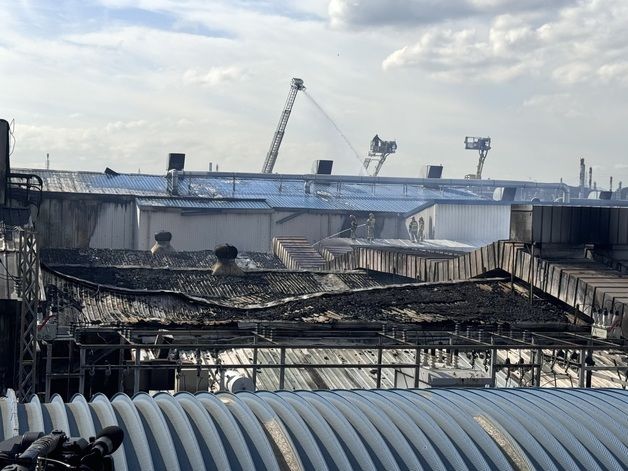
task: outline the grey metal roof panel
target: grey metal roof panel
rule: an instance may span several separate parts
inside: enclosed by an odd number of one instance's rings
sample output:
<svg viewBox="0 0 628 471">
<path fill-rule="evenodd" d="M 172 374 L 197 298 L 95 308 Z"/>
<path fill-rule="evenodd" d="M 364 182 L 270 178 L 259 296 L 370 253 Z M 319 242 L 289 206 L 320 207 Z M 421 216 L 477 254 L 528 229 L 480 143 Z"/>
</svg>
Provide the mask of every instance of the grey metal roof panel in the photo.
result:
<svg viewBox="0 0 628 471">
<path fill-rule="evenodd" d="M 370 181 L 344 181 L 342 176 L 335 182 L 310 180 L 305 176 L 288 176 L 282 179 L 276 176 L 230 175 L 207 173 L 180 173 L 178 181 L 178 198 L 168 193 L 166 175 L 121 174 L 112 176 L 102 173 L 47 170 L 30 170 L 41 176 L 44 182 L 44 190 L 48 192 L 63 192 L 102 195 L 122 195 L 140 197 L 142 206 L 220 209 L 260 209 L 275 208 L 303 210 L 346 211 L 372 211 L 404 214 L 430 201 L 463 200 L 481 200 L 479 196 L 464 188 L 449 188 L 397 183 L 379 183 L 374 179 Z M 266 200 L 267 206 L 262 207 L 263 203 L 194 202 L 185 198 L 195 198 L 248 200 L 253 199 Z M 162 202 L 157 198 L 166 198 Z"/>
<path fill-rule="evenodd" d="M 196 199 L 174 198 L 147 198 L 141 197 L 136 199 L 137 205 L 141 207 L 168 208 L 190 209 L 227 210 L 271 210 L 272 208 L 263 200 L 236 200 L 214 199 Z"/>
<path fill-rule="evenodd" d="M 398 183 L 383 184 L 375 181 L 354 182 L 346 183 L 340 175 L 337 182 L 313 181 L 304 176 L 288 176 L 284 178 L 243 175 L 234 174 L 234 176 L 210 173 L 190 173 L 184 172 L 179 175 L 179 193 L 186 196 L 219 196 L 228 197 L 230 193 L 240 194 L 271 195 L 279 194 L 304 195 L 305 181 L 311 181 L 310 189 L 313 194 L 317 191 L 326 192 L 332 195 L 353 196 L 358 198 L 373 197 L 419 198 L 427 196 L 434 198 L 444 194 L 450 194 L 457 197 L 475 196 L 467 190 L 459 189 L 447 189 L 443 190 L 417 185 L 410 185 Z M 52 192 L 105 193 L 110 191 L 132 195 L 161 195 L 168 196 L 166 175 L 130 174 L 107 175 L 103 173 L 93 172 L 36 169 L 27 169 L 37 174 L 44 180 L 44 190 Z"/>
</svg>

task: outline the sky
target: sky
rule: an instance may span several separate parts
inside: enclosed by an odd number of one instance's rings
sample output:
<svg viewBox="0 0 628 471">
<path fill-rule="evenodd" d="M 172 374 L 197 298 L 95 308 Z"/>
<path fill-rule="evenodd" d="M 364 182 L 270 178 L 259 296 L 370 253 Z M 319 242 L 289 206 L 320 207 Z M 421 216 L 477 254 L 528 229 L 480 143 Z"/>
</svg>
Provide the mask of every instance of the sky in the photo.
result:
<svg viewBox="0 0 628 471">
<path fill-rule="evenodd" d="M 0 42 L 0 117 L 14 122 L 12 166 L 43 168 L 49 152 L 51 168 L 98 171 L 110 167 L 119 172 L 164 173 L 168 152 L 186 153 L 186 170 L 206 171 L 211 161 L 223 171 L 260 171 L 293 77 L 303 78 L 309 94 L 335 122 L 363 158 L 373 135 L 398 142 L 398 152 L 388 158 L 380 176 L 419 176 L 424 164 L 444 164 L 444 178 L 460 178 L 475 171 L 478 154 L 464 149 L 464 136 L 491 136 L 492 144 L 484 169 L 484 178 L 577 182 L 581 156 L 591 167 L 599 187 L 608 187 L 610 176 L 628 186 L 628 3 L 624 0 L 159 0 L 0 0 L 2 15 Z M 350 147 L 306 95 L 298 94 L 274 171 L 282 173 L 308 173 L 315 159 L 333 159 L 335 174 L 360 174 L 360 164 Z"/>
</svg>

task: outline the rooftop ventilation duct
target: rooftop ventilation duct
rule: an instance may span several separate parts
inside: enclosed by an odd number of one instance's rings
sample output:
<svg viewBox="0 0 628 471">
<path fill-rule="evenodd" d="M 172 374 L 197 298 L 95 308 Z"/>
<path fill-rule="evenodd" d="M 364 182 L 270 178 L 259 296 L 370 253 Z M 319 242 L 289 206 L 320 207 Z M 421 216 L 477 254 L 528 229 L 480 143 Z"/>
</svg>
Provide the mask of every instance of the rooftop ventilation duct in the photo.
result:
<svg viewBox="0 0 628 471">
<path fill-rule="evenodd" d="M 430 178 L 439 179 L 442 177 L 443 167 L 442 165 L 425 165 L 421 171 L 421 178 Z"/>
<path fill-rule="evenodd" d="M 167 192 L 171 195 L 179 195 L 178 187 L 179 181 L 178 169 L 172 169 L 168 171 L 166 176 L 167 184 Z"/>
<path fill-rule="evenodd" d="M 9 156 L 10 158 L 10 124 L 5 120 L 0 118 L 0 204 L 6 204 L 7 200 L 7 190 L 10 171 Z"/>
<path fill-rule="evenodd" d="M 183 171 L 185 162 L 185 154 L 181 153 L 170 153 L 168 157 L 168 161 L 167 172 L 169 172 L 172 170 Z"/>
<path fill-rule="evenodd" d="M 217 261 L 212 268 L 212 274 L 218 276 L 244 276 L 244 272 L 236 265 L 235 260 L 237 258 L 238 252 L 237 248 L 228 244 L 224 244 L 215 248 L 214 252 L 218 260 Z"/>
<path fill-rule="evenodd" d="M 317 160 L 313 162 L 312 171 L 313 174 L 322 175 L 331 175 L 333 166 L 333 160 Z"/>
<path fill-rule="evenodd" d="M 170 243 L 172 239 L 172 234 L 167 231 L 161 231 L 154 234 L 155 243 L 151 249 L 151 252 L 153 255 L 169 253 L 175 252 L 175 250 Z"/>
</svg>

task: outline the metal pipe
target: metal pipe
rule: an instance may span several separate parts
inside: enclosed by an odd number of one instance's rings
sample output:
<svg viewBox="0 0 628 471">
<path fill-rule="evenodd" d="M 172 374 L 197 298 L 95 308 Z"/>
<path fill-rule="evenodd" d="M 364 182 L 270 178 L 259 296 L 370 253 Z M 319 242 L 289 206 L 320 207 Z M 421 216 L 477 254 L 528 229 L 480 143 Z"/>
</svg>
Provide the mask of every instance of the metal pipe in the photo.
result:
<svg viewBox="0 0 628 471">
<path fill-rule="evenodd" d="M 282 347 L 281 349 L 280 347 L 280 358 L 279 362 L 280 362 L 279 384 L 279 390 L 283 390 L 285 386 L 285 369 L 286 349 Z"/>
<path fill-rule="evenodd" d="M 384 344 L 380 345 L 351 343 L 353 344 L 323 345 L 319 344 L 311 344 L 257 345 L 257 348 L 265 350 L 276 349 L 280 346 L 292 349 L 318 349 L 322 350 L 329 349 L 352 350 L 369 349 L 402 350 L 410 347 L 426 349 L 442 347 L 438 343 L 396 344 Z M 204 344 L 194 343 L 152 344 L 148 346 L 144 344 L 130 344 L 113 346 L 109 344 L 82 344 L 78 343 L 77 346 L 87 349 L 110 349 L 114 348 L 129 349 L 145 349 L 149 350 L 158 349 L 186 349 L 193 350 L 197 348 L 208 350 L 249 349 L 253 347 L 250 343 L 244 344 Z M 495 348 L 501 350 L 524 350 L 530 348 L 530 343 L 500 335 L 498 336 L 518 343 L 496 345 Z M 595 350 L 607 350 L 611 349 L 628 353 L 628 345 L 614 344 L 599 340 L 604 345 L 592 345 L 586 347 Z M 490 344 L 463 337 L 463 339 L 474 343 L 457 345 L 457 349 L 477 349 L 480 345 L 490 348 Z M 552 348 L 548 344 L 543 348 Z M 577 343 L 572 345 L 580 347 Z M 582 337 L 584 341 L 589 339 Z"/>
</svg>

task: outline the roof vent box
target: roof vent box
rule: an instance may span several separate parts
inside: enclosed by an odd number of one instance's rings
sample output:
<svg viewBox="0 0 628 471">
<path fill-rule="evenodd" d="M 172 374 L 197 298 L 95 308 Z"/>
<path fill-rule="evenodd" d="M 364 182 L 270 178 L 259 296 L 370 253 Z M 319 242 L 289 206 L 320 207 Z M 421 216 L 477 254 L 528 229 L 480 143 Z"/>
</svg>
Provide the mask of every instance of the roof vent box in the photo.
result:
<svg viewBox="0 0 628 471">
<path fill-rule="evenodd" d="M 171 170 L 183 171 L 185 162 L 185 153 L 169 153 L 168 157 L 168 161 L 167 172 Z"/>
<path fill-rule="evenodd" d="M 425 165 L 421 171 L 421 178 L 433 178 L 438 179 L 442 177 L 443 167 L 442 165 Z"/>
<path fill-rule="evenodd" d="M 327 175 L 331 175 L 333 166 L 333 160 L 317 160 L 313 162 L 312 173 L 314 174 Z"/>
</svg>

